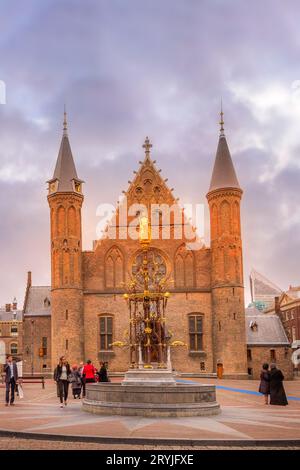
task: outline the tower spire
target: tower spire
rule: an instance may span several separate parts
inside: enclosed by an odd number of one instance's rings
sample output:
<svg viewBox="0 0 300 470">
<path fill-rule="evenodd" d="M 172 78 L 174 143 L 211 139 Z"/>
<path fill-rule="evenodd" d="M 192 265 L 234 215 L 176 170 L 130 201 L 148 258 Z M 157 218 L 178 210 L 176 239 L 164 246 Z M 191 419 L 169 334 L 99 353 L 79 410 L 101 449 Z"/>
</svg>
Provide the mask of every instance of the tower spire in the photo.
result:
<svg viewBox="0 0 300 470">
<path fill-rule="evenodd" d="M 142 147 L 145 149 L 145 153 L 146 159 L 150 159 L 150 150 L 152 147 L 152 145 L 150 141 L 148 136 L 147 136 L 144 143 Z"/>
<path fill-rule="evenodd" d="M 52 179 L 48 181 L 50 183 L 49 190 L 51 186 L 51 192 L 72 192 L 81 193 L 81 184 L 83 181 L 78 178 L 76 169 L 68 136 L 66 107 L 64 107 L 63 134 L 54 172 Z M 54 181 L 58 182 L 53 186 Z"/>
<path fill-rule="evenodd" d="M 220 127 L 220 136 L 225 136 L 224 131 L 224 115 L 222 103 L 222 99 L 221 97 L 221 102 L 220 119 L 220 123 L 219 121 Z"/>
<path fill-rule="evenodd" d="M 67 118 L 66 105 L 64 105 L 64 114 L 63 129 L 63 136 L 67 136 L 68 135 L 67 128 Z"/>
<path fill-rule="evenodd" d="M 218 145 L 215 160 L 211 181 L 210 185 L 209 192 L 217 189 L 228 188 L 234 188 L 241 189 L 238 181 L 232 160 L 228 146 L 224 131 L 224 121 L 223 117 L 224 115 L 221 100 L 220 123 L 220 132 Z"/>
</svg>

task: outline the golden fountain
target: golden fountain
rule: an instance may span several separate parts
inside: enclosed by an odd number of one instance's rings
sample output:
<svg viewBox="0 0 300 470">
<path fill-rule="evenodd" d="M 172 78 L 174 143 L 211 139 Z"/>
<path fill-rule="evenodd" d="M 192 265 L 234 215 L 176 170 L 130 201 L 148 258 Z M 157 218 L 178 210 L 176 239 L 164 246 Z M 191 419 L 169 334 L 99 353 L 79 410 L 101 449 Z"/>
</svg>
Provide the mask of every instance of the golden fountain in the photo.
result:
<svg viewBox="0 0 300 470">
<path fill-rule="evenodd" d="M 151 240 L 151 226 L 147 216 L 141 216 L 139 226 L 139 239 L 142 250 L 142 263 L 139 269 L 132 278 L 127 287 L 127 293 L 124 294 L 124 299 L 128 302 L 130 327 L 128 342 L 120 341 L 115 341 L 111 346 L 122 347 L 129 347 L 130 351 L 130 369 L 166 369 L 171 368 L 170 361 L 170 346 L 187 346 L 182 341 L 170 341 L 172 336 L 166 327 L 166 310 L 168 299 L 171 295 L 166 289 L 166 279 L 157 275 L 156 267 L 154 262 L 153 269 L 149 270 L 149 251 Z M 142 282 L 138 282 L 137 278 L 142 279 Z"/>
</svg>

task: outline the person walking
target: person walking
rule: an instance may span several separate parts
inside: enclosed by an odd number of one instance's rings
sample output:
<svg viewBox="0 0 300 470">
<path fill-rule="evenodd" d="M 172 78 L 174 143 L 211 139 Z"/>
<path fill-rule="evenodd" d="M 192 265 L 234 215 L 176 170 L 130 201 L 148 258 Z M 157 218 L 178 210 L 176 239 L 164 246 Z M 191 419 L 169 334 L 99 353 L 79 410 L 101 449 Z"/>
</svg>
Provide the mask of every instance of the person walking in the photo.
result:
<svg viewBox="0 0 300 470">
<path fill-rule="evenodd" d="M 62 356 L 60 359 L 58 364 L 55 369 L 54 374 L 54 379 L 57 383 L 60 401 L 60 406 L 62 409 L 63 405 L 63 401 L 65 406 L 67 406 L 68 391 L 69 385 L 69 380 L 71 372 L 70 366 L 65 357 L 66 356 Z"/>
<path fill-rule="evenodd" d="M 74 364 L 72 367 L 70 376 L 70 380 L 72 388 L 72 391 L 74 399 L 78 398 L 80 399 L 82 385 L 80 372 L 79 372 L 77 364 Z"/>
<path fill-rule="evenodd" d="M 81 376 L 82 392 L 82 396 L 84 399 L 85 395 L 85 378 L 83 374 L 84 364 L 83 362 L 80 362 L 78 372 L 79 370 L 80 378 Z"/>
<path fill-rule="evenodd" d="M 18 380 L 18 371 L 16 363 L 11 355 L 10 354 L 7 358 L 6 363 L 4 367 L 5 376 L 6 392 L 6 406 L 10 405 L 12 406 L 14 405 L 15 391 Z"/>
<path fill-rule="evenodd" d="M 270 393 L 270 378 L 269 365 L 265 362 L 262 367 L 262 370 L 260 375 L 260 379 L 259 392 L 264 395 L 265 399 L 265 404 L 268 405 L 268 397 Z"/>
<path fill-rule="evenodd" d="M 87 362 L 84 366 L 82 373 L 83 376 L 85 380 L 85 383 L 94 383 L 96 382 L 95 378 L 96 370 L 94 366 L 91 361 L 92 360 L 87 360 Z"/>
<path fill-rule="evenodd" d="M 283 385 L 284 376 L 283 375 L 281 371 L 282 370 L 277 369 L 276 364 L 271 364 L 270 367 L 270 404 L 273 405 L 279 405 L 284 406 L 288 405 L 288 403 Z"/>
</svg>

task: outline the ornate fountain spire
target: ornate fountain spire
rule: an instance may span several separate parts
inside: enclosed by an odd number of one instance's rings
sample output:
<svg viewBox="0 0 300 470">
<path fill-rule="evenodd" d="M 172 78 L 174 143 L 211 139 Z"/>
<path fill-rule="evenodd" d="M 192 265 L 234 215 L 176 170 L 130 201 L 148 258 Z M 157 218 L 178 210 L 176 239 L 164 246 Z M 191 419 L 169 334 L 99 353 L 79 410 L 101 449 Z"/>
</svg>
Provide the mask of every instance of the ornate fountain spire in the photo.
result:
<svg viewBox="0 0 300 470">
<path fill-rule="evenodd" d="M 142 147 L 145 149 L 145 155 L 146 159 L 150 159 L 150 150 L 152 147 L 152 145 L 150 141 L 148 136 L 147 136 L 144 143 Z"/>
</svg>

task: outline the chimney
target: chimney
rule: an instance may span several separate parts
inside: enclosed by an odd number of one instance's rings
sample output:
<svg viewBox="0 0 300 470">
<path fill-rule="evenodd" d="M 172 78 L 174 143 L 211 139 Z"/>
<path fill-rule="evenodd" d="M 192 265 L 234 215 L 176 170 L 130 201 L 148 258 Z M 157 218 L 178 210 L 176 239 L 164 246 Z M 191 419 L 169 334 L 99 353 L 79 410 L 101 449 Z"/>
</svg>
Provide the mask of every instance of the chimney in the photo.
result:
<svg viewBox="0 0 300 470">
<path fill-rule="evenodd" d="M 6 312 L 10 312 L 11 310 L 11 304 L 6 304 L 5 306 L 5 310 Z"/>
<path fill-rule="evenodd" d="M 17 310 L 17 302 L 16 297 L 14 297 L 12 305 L 12 309 L 15 310 Z"/>
<path fill-rule="evenodd" d="M 27 288 L 28 288 L 32 286 L 32 275 L 31 271 L 28 271 L 27 276 Z"/>
<path fill-rule="evenodd" d="M 275 313 L 278 315 L 280 315 L 280 307 L 279 300 L 279 296 L 276 296 L 275 299 Z"/>
</svg>

